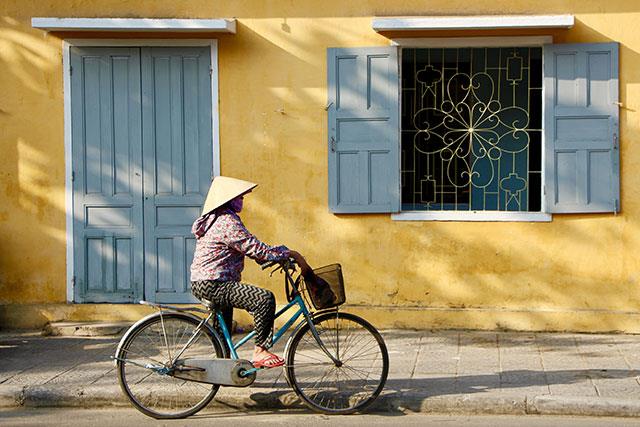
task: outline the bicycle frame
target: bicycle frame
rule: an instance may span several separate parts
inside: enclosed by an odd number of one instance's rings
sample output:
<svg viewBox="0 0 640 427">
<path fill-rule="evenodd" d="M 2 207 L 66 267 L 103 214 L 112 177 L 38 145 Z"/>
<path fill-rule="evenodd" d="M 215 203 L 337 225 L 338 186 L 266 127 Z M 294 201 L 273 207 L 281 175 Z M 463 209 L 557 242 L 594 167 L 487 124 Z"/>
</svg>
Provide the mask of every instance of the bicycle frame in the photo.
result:
<svg viewBox="0 0 640 427">
<path fill-rule="evenodd" d="M 297 305 L 297 310 L 287 322 L 280 328 L 276 330 L 273 336 L 273 344 L 275 345 L 282 337 L 289 328 L 298 320 L 301 315 L 306 319 L 310 319 L 310 314 L 300 295 L 298 294 L 284 307 L 275 314 L 275 318 L 277 319 L 291 308 Z M 257 334 L 255 331 L 250 332 L 234 344 L 231 336 L 220 311 L 216 311 L 216 317 L 224 336 L 224 338 L 231 352 L 231 359 L 238 359 L 237 350 L 241 347 Z"/>
<path fill-rule="evenodd" d="M 275 314 L 275 320 L 295 306 L 297 306 L 297 310 L 287 322 L 282 327 L 275 331 L 272 341 L 274 346 L 282 337 L 295 323 L 302 316 L 301 326 L 304 322 L 308 323 L 313 337 L 323 352 L 337 365 L 341 363 L 326 347 L 319 335 L 312 320 L 311 314 L 304 301 L 298 288 L 299 279 L 294 281 L 286 267 L 283 267 L 285 278 L 285 283 L 292 287 L 292 294 L 289 303 Z M 250 332 L 234 344 L 231 334 L 225 323 L 222 313 L 217 309 L 212 312 L 207 312 L 208 314 L 199 324 L 191 337 L 178 353 L 178 354 L 171 358 L 173 365 L 201 332 L 204 325 L 209 323 L 212 319 L 215 316 L 221 331 L 229 349 L 231 358 L 235 360 L 240 359 L 236 351 L 256 335 L 255 331 Z M 245 372 L 244 375 L 250 375 L 261 368 L 254 368 Z M 177 307 L 167 306 L 164 307 L 181 311 L 191 311 L 190 309 L 181 309 Z M 204 312 L 206 310 L 199 309 L 194 309 L 193 311 Z M 157 305 L 162 308 L 164 305 Z"/>
<path fill-rule="evenodd" d="M 280 265 L 285 275 L 285 284 L 287 293 L 290 285 L 292 292 L 289 303 L 275 314 L 275 320 L 296 305 L 298 308 L 291 318 L 279 329 L 275 331 L 273 338 L 274 345 L 281 339 L 284 334 L 297 320 L 300 316 L 304 316 L 302 322 L 306 322 L 309 326 L 313 337 L 321 349 L 330 359 L 336 365 L 342 363 L 327 349 L 319 335 L 312 320 L 311 314 L 306 306 L 298 287 L 299 279 L 295 280 L 292 278 L 287 265 Z M 216 309 L 216 318 L 224 336 L 224 338 L 231 352 L 232 359 L 238 359 L 237 350 L 256 335 L 255 330 L 249 333 L 234 344 L 229 331 L 225 323 L 221 312 Z M 259 370 L 259 368 L 255 368 L 246 372 L 246 376 Z"/>
</svg>

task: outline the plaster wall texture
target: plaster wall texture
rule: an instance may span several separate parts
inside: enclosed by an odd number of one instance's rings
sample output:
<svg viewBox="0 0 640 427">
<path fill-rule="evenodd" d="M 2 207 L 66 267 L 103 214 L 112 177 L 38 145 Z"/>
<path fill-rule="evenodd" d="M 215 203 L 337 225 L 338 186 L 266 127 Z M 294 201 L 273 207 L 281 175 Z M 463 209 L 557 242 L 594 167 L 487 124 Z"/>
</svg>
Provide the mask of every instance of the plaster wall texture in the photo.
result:
<svg viewBox="0 0 640 427">
<path fill-rule="evenodd" d="M 441 327 L 600 331 L 605 330 L 640 331 L 640 257 L 640 178 L 634 173 L 640 165 L 638 133 L 640 118 L 640 6 L 636 0 L 492 1 L 399 1 L 245 2 L 192 0 L 179 2 L 161 0 L 134 2 L 96 0 L 56 1 L 4 0 L 0 5 L 0 146 L 0 318 L 14 325 L 25 325 L 31 321 L 136 318 L 144 312 L 136 306 L 66 306 L 65 162 L 64 158 L 62 40 L 67 37 L 99 37 L 105 34 L 48 33 L 30 27 L 31 17 L 94 17 L 237 18 L 237 35 L 197 35 L 218 40 L 221 173 L 261 183 L 245 202 L 244 219 L 249 229 L 267 243 L 285 244 L 305 254 L 312 266 L 341 261 L 345 272 L 349 306 L 381 327 Z M 387 214 L 335 215 L 328 211 L 327 182 L 326 49 L 330 47 L 387 46 L 390 39 L 371 30 L 371 17 L 398 15 L 456 15 L 573 14 L 577 22 L 571 30 L 539 30 L 414 33 L 410 36 L 528 35 L 552 34 L 555 42 L 620 42 L 620 136 L 622 213 L 615 215 L 555 215 L 551 223 L 397 222 Z M 282 302 L 283 292 L 279 276 L 270 278 L 250 263 L 243 279 L 272 289 Z M 176 35 L 119 33 L 115 37 L 172 37 Z"/>
</svg>

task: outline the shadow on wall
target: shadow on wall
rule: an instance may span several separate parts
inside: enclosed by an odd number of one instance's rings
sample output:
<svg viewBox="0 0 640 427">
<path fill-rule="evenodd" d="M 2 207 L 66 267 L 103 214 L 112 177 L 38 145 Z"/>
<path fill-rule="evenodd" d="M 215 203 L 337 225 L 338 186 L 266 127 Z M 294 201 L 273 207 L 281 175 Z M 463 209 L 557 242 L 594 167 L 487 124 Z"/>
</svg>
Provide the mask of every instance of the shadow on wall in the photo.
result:
<svg viewBox="0 0 640 427">
<path fill-rule="evenodd" d="M 239 121 L 250 126 L 249 118 L 260 118 L 253 125 L 251 158 L 244 158 L 242 150 L 223 146 L 223 156 L 234 159 L 225 164 L 224 173 L 243 175 L 260 183 L 261 187 L 247 201 L 246 222 L 254 229 L 269 230 L 259 237 L 273 243 L 281 243 L 284 236 L 295 236 L 293 240 L 283 242 L 305 253 L 312 264 L 319 265 L 339 260 L 344 264 L 350 303 L 368 306 L 422 306 L 452 308 L 482 307 L 499 309 L 505 307 L 526 310 L 531 307 L 550 307 L 569 310 L 637 310 L 640 305 L 637 269 L 640 265 L 623 254 L 640 243 L 638 225 L 629 214 L 636 209 L 626 192 L 622 215 L 556 215 L 550 224 L 520 223 L 411 223 L 390 221 L 388 215 L 331 215 L 327 207 L 326 114 L 322 107 L 326 99 L 326 48 L 343 45 L 334 33 L 319 27 L 305 28 L 317 43 L 287 39 L 296 31 L 295 22 L 287 21 L 288 32 L 275 36 L 267 31 L 249 33 L 256 28 L 240 28 L 246 35 L 247 48 L 260 52 L 254 67 L 261 68 L 272 58 L 287 65 L 285 72 L 266 74 L 268 79 L 251 82 L 254 93 L 267 93 L 267 102 L 251 104 L 250 111 L 230 110 L 228 123 L 222 123 L 223 139 L 238 132 L 227 125 Z M 606 42 L 612 40 L 578 20 L 574 29 L 555 42 Z M 622 133 L 622 165 L 632 162 L 633 124 L 626 116 L 635 112 L 628 106 L 621 111 Z M 639 80 L 635 72 L 623 70 L 621 77 L 621 98 L 626 105 L 627 86 Z M 621 45 L 621 65 L 640 62 L 639 53 L 625 45 Z M 250 278 L 260 283 L 264 279 L 255 269 L 250 269 Z M 273 165 L 278 174 L 264 172 L 264 164 Z M 612 249 L 621 256 L 608 257 L 602 247 Z M 527 313 L 532 319 L 545 317 L 545 312 Z M 286 220 L 272 222 L 278 212 L 285 213 Z M 629 188 L 628 177 L 623 175 L 622 187 Z M 244 82 L 248 73 L 232 76 Z M 282 106 L 292 114 L 283 114 L 277 109 Z M 269 30 L 276 33 L 280 30 L 274 26 Z"/>
<path fill-rule="evenodd" d="M 152 9 L 143 7 L 124 10 L 119 13 L 113 13 L 113 5 L 106 3 L 76 3 L 62 4 L 55 7 L 58 16 L 93 16 L 150 17 L 163 18 L 168 17 L 189 18 L 234 17 L 242 19 L 262 19 L 287 17 L 283 22 L 283 27 L 295 25 L 291 22 L 297 18 L 324 18 L 386 16 L 462 15 L 547 14 L 593 14 L 602 13 L 604 7 L 608 13 L 625 13 L 638 12 L 640 8 L 634 0 L 614 0 L 607 2 L 605 7 L 600 0 L 588 0 L 572 2 L 545 2 L 540 6 L 515 2 L 508 0 L 499 0 L 471 2 L 460 0 L 441 0 L 395 1 L 378 0 L 348 3 L 338 0 L 327 0 L 320 2 L 278 2 L 266 4 L 259 0 L 248 0 L 240 7 L 234 2 L 220 2 L 212 3 L 208 0 L 193 0 L 177 3 L 170 0 L 156 0 Z M 142 8 L 142 13 L 136 12 Z"/>
<path fill-rule="evenodd" d="M 62 88 L 56 77 L 59 73 L 61 58 L 56 51 L 57 46 L 37 31 L 9 16 L 2 16 L 0 20 L 0 68 L 4 76 L 0 80 L 0 126 L 2 130 L 2 156 L 0 166 L 0 301 L 64 301 L 64 260 L 65 242 L 64 207 L 64 153 L 62 139 L 62 120 L 58 123 L 54 117 L 62 117 Z"/>
<path fill-rule="evenodd" d="M 302 24 L 291 18 L 275 24 L 257 19 L 250 27 L 239 21 L 237 37 L 220 38 L 220 106 L 222 173 L 259 182 L 261 186 L 246 201 L 245 222 L 264 242 L 285 244 L 304 253 L 314 266 L 339 261 L 345 269 L 350 303 L 374 306 L 485 307 L 548 307 L 638 311 L 640 304 L 638 286 L 640 263 L 624 256 L 640 246 L 640 231 L 633 215 L 631 174 L 624 175 L 626 165 L 633 161 L 632 140 L 637 130 L 628 115 L 636 112 L 624 108 L 621 112 L 622 188 L 626 189 L 622 215 L 556 216 L 550 224 L 514 223 L 425 223 L 392 222 L 388 215 L 333 215 L 327 211 L 326 49 L 330 47 L 352 46 L 356 39 L 361 45 L 384 44 L 376 33 L 363 34 L 344 25 Z M 63 302 L 65 293 L 65 227 L 61 73 L 58 42 L 9 17 L 2 17 L 0 66 L 7 74 L 0 84 L 5 95 L 0 105 L 3 145 L 0 227 L 2 234 L 0 265 L 0 300 L 16 302 Z M 575 28 L 556 41 L 610 41 L 607 37 L 578 21 Z M 252 265 L 246 273 L 250 281 L 267 285 L 282 296 L 280 280 L 265 282 L 265 275 Z M 307 17 L 332 16 L 328 7 L 299 11 L 296 5 L 281 15 Z M 626 105 L 627 87 L 640 79 L 628 65 L 621 75 L 621 99 Z M 637 50 L 622 44 L 620 65 L 640 63 Z M 382 7 L 366 13 L 362 20 L 371 15 L 416 14 L 413 10 Z M 615 13 L 639 11 L 630 3 L 614 2 L 609 9 Z M 578 4 L 574 13 L 601 12 L 595 1 Z M 279 17 L 278 7 L 259 17 Z M 614 248 L 615 258 L 602 253 L 602 247 Z M 36 124 L 50 117 L 57 118 L 43 127 Z M 528 314 L 533 318 L 546 315 L 540 312 Z M 31 250 L 36 241 L 39 251 Z"/>
</svg>

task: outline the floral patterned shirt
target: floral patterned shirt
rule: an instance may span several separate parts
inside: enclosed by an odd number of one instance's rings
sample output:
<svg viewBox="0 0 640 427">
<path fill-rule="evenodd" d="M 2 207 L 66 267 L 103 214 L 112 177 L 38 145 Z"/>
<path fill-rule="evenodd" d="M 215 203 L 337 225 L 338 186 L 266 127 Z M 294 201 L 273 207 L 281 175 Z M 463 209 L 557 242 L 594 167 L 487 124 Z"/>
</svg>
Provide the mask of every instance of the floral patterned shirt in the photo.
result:
<svg viewBox="0 0 640 427">
<path fill-rule="evenodd" d="M 196 235 L 196 246 L 193 261 L 191 267 L 191 281 L 201 281 L 208 280 L 225 282 L 230 281 L 240 281 L 242 271 L 244 267 L 244 257 L 247 256 L 259 262 L 282 260 L 290 255 L 289 249 L 285 246 L 270 246 L 260 241 L 247 230 L 236 212 L 226 207 L 217 212 L 205 215 L 197 219 L 192 228 L 192 233 Z"/>
</svg>

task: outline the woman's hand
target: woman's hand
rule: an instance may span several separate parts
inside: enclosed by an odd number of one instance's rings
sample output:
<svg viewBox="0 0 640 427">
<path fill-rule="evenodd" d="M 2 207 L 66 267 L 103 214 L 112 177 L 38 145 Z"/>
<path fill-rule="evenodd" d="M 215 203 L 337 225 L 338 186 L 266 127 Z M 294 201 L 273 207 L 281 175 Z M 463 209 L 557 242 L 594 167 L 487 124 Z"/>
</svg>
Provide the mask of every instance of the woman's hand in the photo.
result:
<svg viewBox="0 0 640 427">
<path fill-rule="evenodd" d="M 311 268 L 302 255 L 296 251 L 290 250 L 290 257 L 292 257 L 293 258 L 300 268 L 303 275 L 311 271 Z"/>
</svg>

